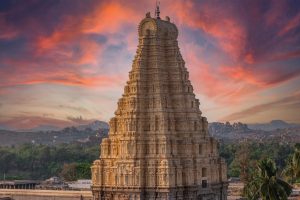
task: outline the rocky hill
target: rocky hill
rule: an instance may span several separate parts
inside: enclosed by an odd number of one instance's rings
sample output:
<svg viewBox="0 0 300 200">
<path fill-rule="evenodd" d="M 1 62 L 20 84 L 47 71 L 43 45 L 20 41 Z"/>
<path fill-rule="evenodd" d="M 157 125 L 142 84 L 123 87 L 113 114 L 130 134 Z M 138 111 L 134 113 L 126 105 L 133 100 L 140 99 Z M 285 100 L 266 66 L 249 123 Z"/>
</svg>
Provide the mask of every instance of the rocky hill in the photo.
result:
<svg viewBox="0 0 300 200">
<path fill-rule="evenodd" d="M 79 142 L 83 143 L 88 142 L 92 139 L 95 140 L 102 139 L 103 137 L 107 137 L 108 132 L 109 128 L 108 123 L 100 121 L 96 121 L 89 124 L 77 126 L 78 127 L 67 127 L 61 130 L 39 131 L 25 131 L 25 132 L 5 130 L 0 130 L 0 146 L 7 146 L 18 145 L 26 143 L 53 145 L 63 143 Z"/>
<path fill-rule="evenodd" d="M 284 127 L 282 122 L 277 122 L 273 121 L 269 124 L 276 124 L 277 127 L 280 127 L 277 125 L 282 124 L 279 126 L 284 128 L 274 128 L 275 126 L 271 129 L 264 130 L 258 129 L 254 129 L 250 128 L 247 124 L 239 123 L 241 122 L 231 124 L 228 122 L 225 123 L 215 122 L 209 124 L 209 128 L 210 134 L 222 142 L 228 143 L 237 142 L 248 141 L 267 142 L 290 143 L 295 143 L 300 142 L 300 127 L 292 125 L 287 126 L 287 122 Z"/>
<path fill-rule="evenodd" d="M 248 127 L 247 124 L 239 123 L 241 122 L 231 124 L 228 122 L 224 123 L 218 122 L 214 122 L 209 124 L 209 129 L 210 133 L 214 136 L 217 136 L 232 133 L 232 132 L 247 133 L 251 131 Z"/>
<path fill-rule="evenodd" d="M 272 120 L 272 121 L 268 123 L 264 123 L 248 124 L 248 127 L 254 130 L 258 130 L 271 131 L 278 129 L 282 129 L 293 128 L 300 127 L 300 125 L 298 124 L 288 123 L 282 120 Z"/>
<path fill-rule="evenodd" d="M 74 127 L 68 127 L 61 130 L 57 130 L 50 126 L 48 131 L 36 131 L 38 130 L 24 131 L 0 130 L 0 146 L 7 146 L 18 145 L 26 143 L 53 145 L 63 143 L 79 142 L 80 143 L 99 143 L 103 137 L 107 137 L 109 128 L 109 125 L 105 122 L 99 121 L 95 121 L 89 124 L 85 124 Z M 293 124 L 289 124 L 280 120 L 274 120 L 268 124 L 272 124 L 272 128 L 265 130 L 260 130 L 264 128 L 254 129 L 252 125 L 243 124 L 239 122 L 231 124 L 228 122 L 224 123 L 218 122 L 209 123 L 209 130 L 210 134 L 222 142 L 229 143 L 247 141 L 268 142 L 291 143 L 300 142 L 300 127 Z M 267 127 L 267 125 L 261 125 L 260 127 Z M 278 128 L 280 124 L 283 128 Z"/>
</svg>

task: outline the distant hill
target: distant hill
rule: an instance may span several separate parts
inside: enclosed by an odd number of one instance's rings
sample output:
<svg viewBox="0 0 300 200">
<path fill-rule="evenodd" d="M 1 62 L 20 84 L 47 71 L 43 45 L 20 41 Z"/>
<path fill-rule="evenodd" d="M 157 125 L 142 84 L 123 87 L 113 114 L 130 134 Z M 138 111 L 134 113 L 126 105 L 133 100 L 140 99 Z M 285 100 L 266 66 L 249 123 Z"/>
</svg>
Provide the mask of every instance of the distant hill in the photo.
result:
<svg viewBox="0 0 300 200">
<path fill-rule="evenodd" d="M 269 123 L 271 127 L 267 130 L 268 125 L 264 126 L 267 129 L 263 130 L 262 128 L 252 129 L 249 125 L 241 123 L 240 122 L 231 124 L 229 122 L 223 123 L 217 122 L 209 123 L 209 131 L 211 135 L 222 142 L 229 143 L 245 141 L 269 142 L 288 143 L 300 143 L 300 126 L 292 125 L 284 122 L 280 120 L 274 120 Z"/>
<path fill-rule="evenodd" d="M 228 122 L 224 123 L 218 122 L 213 122 L 209 124 L 209 130 L 212 135 L 215 136 L 231 133 L 235 132 L 238 133 L 247 133 L 251 131 L 248 127 L 247 124 L 239 123 L 241 122 L 231 124 Z"/>
<path fill-rule="evenodd" d="M 33 132 L 48 131 L 57 131 L 61 130 L 61 128 L 51 125 L 40 125 L 36 127 L 31 129 L 22 130 L 18 130 L 16 131 L 25 132 L 29 132 L 27 131 Z"/>
<path fill-rule="evenodd" d="M 109 127 L 108 123 L 101 121 L 100 121 L 97 120 L 93 122 L 89 124 L 76 126 L 77 129 L 79 130 L 83 130 L 89 128 L 93 130 L 104 129 L 109 129 Z"/>
<path fill-rule="evenodd" d="M 4 130 L 0 130 L 0 146 L 5 146 L 18 145 L 26 143 L 53 145 L 63 143 L 80 142 L 82 143 L 89 142 L 91 139 L 100 141 L 103 137 L 107 137 L 109 128 L 109 126 L 106 122 L 98 121 L 91 122 L 92 123 L 75 127 L 67 127 L 63 129 L 59 130 L 52 130 L 56 127 L 48 127 L 46 126 L 42 127 L 42 131 L 38 131 L 38 129 L 27 131 L 18 131 Z M 51 130 L 47 130 L 50 128 Z"/>
<path fill-rule="evenodd" d="M 31 130 L 22 131 L 0 130 L 0 146 L 5 146 L 18 145 L 26 143 L 53 145 L 63 143 L 70 143 L 74 142 L 85 143 L 100 143 L 101 139 L 108 136 L 109 126 L 106 122 L 100 121 L 94 121 L 94 122 L 77 126 L 67 127 L 66 128 L 57 130 L 55 126 L 41 126 Z M 244 124 L 239 122 L 231 124 L 228 122 L 224 123 L 216 122 L 209 123 L 209 130 L 210 134 L 221 142 L 230 143 L 244 141 L 270 142 L 289 143 L 300 143 L 300 127 L 294 124 L 290 124 L 280 120 L 273 120 L 272 122 L 265 124 L 254 125 L 256 126 Z"/>
<path fill-rule="evenodd" d="M 254 130 L 259 130 L 270 131 L 278 129 L 282 129 L 291 128 L 300 127 L 300 125 L 298 124 L 291 124 L 286 122 L 282 120 L 272 120 L 271 122 L 267 123 L 260 123 L 252 124 L 248 124 L 248 127 Z"/>
<path fill-rule="evenodd" d="M 0 130 L 6 130 L 20 132 L 40 132 L 55 131 L 59 131 L 65 129 L 54 125 L 43 124 L 41 125 L 40 125 L 30 129 L 17 129 L 2 125 L 0 125 Z M 104 129 L 109 129 L 109 124 L 103 121 L 96 120 L 92 122 L 87 124 L 81 124 L 73 126 L 75 127 L 79 130 L 83 130 L 87 128 L 89 128 L 93 130 Z"/>
</svg>

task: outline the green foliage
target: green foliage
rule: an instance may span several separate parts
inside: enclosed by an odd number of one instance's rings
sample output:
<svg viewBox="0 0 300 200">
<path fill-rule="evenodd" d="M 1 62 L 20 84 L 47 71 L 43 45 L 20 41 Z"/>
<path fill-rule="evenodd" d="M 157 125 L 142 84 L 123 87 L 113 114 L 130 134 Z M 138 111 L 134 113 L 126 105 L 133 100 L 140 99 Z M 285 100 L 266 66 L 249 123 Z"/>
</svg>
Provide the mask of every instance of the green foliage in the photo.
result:
<svg viewBox="0 0 300 200">
<path fill-rule="evenodd" d="M 13 147 L 0 147 L 0 180 L 5 173 L 7 179 L 44 179 L 61 174 L 65 164 L 76 163 L 76 178 L 91 178 L 90 166 L 93 161 L 99 157 L 99 145 L 97 141 L 90 144 L 80 144 L 76 143 L 66 144 L 59 144 L 54 146 L 27 144 Z M 274 143 L 263 143 L 265 144 L 255 143 L 227 144 L 221 143 L 219 147 L 220 155 L 226 160 L 228 167 L 228 176 L 235 177 L 241 177 L 242 180 L 247 179 L 251 175 L 250 171 L 254 169 L 254 163 L 258 160 L 265 158 L 269 158 L 273 159 L 278 167 L 278 171 L 282 171 L 288 163 L 286 159 L 295 152 L 294 147 L 290 145 Z"/>
<path fill-rule="evenodd" d="M 69 163 L 71 164 L 66 163 L 63 165 L 62 172 L 61 170 L 60 176 L 64 178 L 64 180 L 69 181 L 75 181 L 77 179 L 77 175 L 76 170 L 77 164 L 75 163 Z"/>
<path fill-rule="evenodd" d="M 235 160 L 229 165 L 228 170 L 229 168 L 229 172 L 228 172 L 230 177 L 239 177 L 241 173 L 241 169 L 238 162 Z"/>
<path fill-rule="evenodd" d="M 87 179 L 91 177 L 91 163 L 78 163 L 76 166 L 76 171 L 77 179 Z"/>
<path fill-rule="evenodd" d="M 292 186 L 287 183 L 281 179 L 277 175 L 278 170 L 273 160 L 266 158 L 258 162 L 256 170 L 252 173 L 248 181 L 245 185 L 244 190 L 244 195 L 249 199 L 254 200 L 258 199 L 269 200 L 287 200 L 292 191 Z"/>
<path fill-rule="evenodd" d="M 38 145 L 30 144 L 26 144 L 16 147 L 0 147 L 0 179 L 2 179 L 5 173 L 6 179 L 44 179 L 48 178 L 52 176 L 56 176 L 61 173 L 65 164 L 76 163 L 76 178 L 91 178 L 90 169 L 90 165 L 93 161 L 99 157 L 99 145 L 95 145 L 91 146 L 79 144 L 63 144 L 55 146 Z"/>
<path fill-rule="evenodd" d="M 91 164 L 89 163 L 65 163 L 62 168 L 60 175 L 62 177 L 67 181 L 74 181 L 78 179 L 90 179 L 91 177 L 91 168 L 90 170 Z"/>
<path fill-rule="evenodd" d="M 295 150 L 293 154 L 289 156 L 287 160 L 287 164 L 283 172 L 283 174 L 289 182 L 293 184 L 294 183 L 299 181 L 300 179 L 300 145 L 298 144 L 295 145 Z"/>
<path fill-rule="evenodd" d="M 247 173 L 252 170 L 257 160 L 261 160 L 265 158 L 269 158 L 274 160 L 277 166 L 279 171 L 282 171 L 286 165 L 286 159 L 289 155 L 293 153 L 294 147 L 291 145 L 275 143 L 249 143 L 227 144 L 222 143 L 219 148 L 220 154 L 226 160 L 228 168 L 228 176 L 233 177 L 238 177 L 242 176 L 241 179 L 247 178 Z M 247 169 L 247 171 L 244 170 Z"/>
</svg>

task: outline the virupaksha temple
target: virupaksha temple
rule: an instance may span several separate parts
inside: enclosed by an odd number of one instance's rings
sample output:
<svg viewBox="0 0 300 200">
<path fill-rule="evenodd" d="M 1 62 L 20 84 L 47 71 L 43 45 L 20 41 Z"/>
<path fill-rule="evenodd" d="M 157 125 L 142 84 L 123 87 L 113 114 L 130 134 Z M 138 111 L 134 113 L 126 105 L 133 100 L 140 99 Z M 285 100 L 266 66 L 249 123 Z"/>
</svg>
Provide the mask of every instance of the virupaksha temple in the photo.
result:
<svg viewBox="0 0 300 200">
<path fill-rule="evenodd" d="M 92 168 L 92 192 L 95 200 L 152 200 L 156 199 L 163 200 L 227 200 L 227 171 L 225 162 L 219 155 L 217 147 L 218 143 L 208 132 L 208 122 L 199 109 L 200 104 L 193 91 L 188 72 L 178 46 L 178 30 L 175 24 L 171 23 L 169 16 L 162 20 L 159 15 L 159 10 L 157 6 L 156 15 L 153 19 L 148 12 L 145 17 L 140 23 L 138 27 L 139 43 L 129 76 L 129 80 L 124 89 L 124 93 L 118 102 L 118 106 L 114 116 L 110 121 L 109 137 L 104 139 L 101 144 L 101 154 L 99 159 L 94 161 Z"/>
</svg>

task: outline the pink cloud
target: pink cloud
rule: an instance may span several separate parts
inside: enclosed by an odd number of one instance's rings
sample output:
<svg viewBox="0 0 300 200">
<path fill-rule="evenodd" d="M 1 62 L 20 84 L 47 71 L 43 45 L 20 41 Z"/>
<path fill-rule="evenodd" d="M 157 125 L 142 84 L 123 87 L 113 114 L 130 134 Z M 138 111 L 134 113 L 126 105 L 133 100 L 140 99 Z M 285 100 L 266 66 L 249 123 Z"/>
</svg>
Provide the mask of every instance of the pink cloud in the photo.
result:
<svg viewBox="0 0 300 200">
<path fill-rule="evenodd" d="M 299 13 L 290 20 L 289 21 L 281 30 L 278 34 L 280 36 L 282 36 L 288 33 L 297 27 L 299 27 L 300 23 L 300 13 Z"/>
<path fill-rule="evenodd" d="M 66 16 L 61 23 L 53 33 L 49 36 L 42 36 L 38 38 L 37 43 L 37 47 L 42 50 L 54 48 L 56 45 L 60 45 L 62 43 L 67 43 L 75 41 L 80 38 L 85 34 L 109 34 L 118 32 L 124 25 L 128 24 L 132 24 L 138 21 L 140 17 L 132 8 L 128 7 L 118 2 L 111 2 L 109 3 L 101 3 L 97 4 L 93 10 L 87 14 L 82 16 Z"/>
<path fill-rule="evenodd" d="M 239 120 L 243 119 L 252 115 L 256 115 L 263 112 L 266 112 L 273 109 L 285 109 L 290 107 L 294 107 L 295 105 L 299 107 L 300 99 L 300 93 L 298 92 L 286 97 L 270 102 L 256 105 L 249 108 L 245 109 L 241 111 L 235 112 L 222 118 L 221 121 L 232 121 Z"/>
<path fill-rule="evenodd" d="M 242 26 L 236 17 L 230 14 L 228 10 L 226 10 L 220 6 L 206 2 L 202 6 L 197 6 L 195 1 L 187 0 L 189 1 L 177 1 L 171 4 L 171 9 L 175 14 L 180 24 L 183 24 L 195 29 L 199 29 L 204 31 L 209 35 L 217 39 L 218 43 L 222 49 L 236 59 L 240 57 L 245 47 L 246 32 L 243 25 Z"/>
<path fill-rule="evenodd" d="M 235 80 L 236 82 L 243 83 L 249 85 L 251 85 L 254 90 L 258 91 L 270 88 L 280 84 L 284 82 L 289 81 L 295 78 L 300 75 L 300 71 L 283 71 L 281 67 L 272 67 L 259 66 L 253 67 L 233 66 L 220 66 L 219 71 L 223 77 L 227 77 L 230 80 Z M 247 91 L 250 92 L 248 95 L 251 94 L 251 91 Z"/>
<path fill-rule="evenodd" d="M 204 62 L 203 55 L 200 53 L 201 51 L 197 45 L 188 45 L 186 48 L 190 51 L 185 55 L 185 59 L 187 62 L 187 66 L 190 72 L 190 77 L 193 82 L 193 86 L 197 92 L 202 94 L 219 103 L 237 102 L 239 101 L 248 94 L 248 95 L 252 93 L 257 92 L 257 84 L 254 78 L 248 75 L 240 69 L 241 70 L 233 73 L 232 70 L 236 70 L 236 68 L 222 68 L 214 67 Z M 245 81 L 246 76 L 249 81 Z"/>
<path fill-rule="evenodd" d="M 17 35 L 18 37 L 19 31 L 8 23 L 5 19 L 5 13 L 0 14 L 0 40 L 9 40 L 15 38 Z"/>
<path fill-rule="evenodd" d="M 243 82 L 258 86 L 259 87 L 261 87 L 263 83 L 257 79 L 257 76 L 250 70 L 244 67 L 240 66 L 221 66 L 219 69 L 220 72 L 227 77 L 232 80 L 240 81 Z"/>
<path fill-rule="evenodd" d="M 254 94 L 280 85 L 299 76 L 300 70 L 286 61 L 293 61 L 299 59 L 300 55 L 298 47 L 299 41 L 298 33 L 300 14 L 287 13 L 292 6 L 285 2 L 272 1 L 269 6 L 263 9 L 259 1 L 234 1 L 225 3 L 221 1 L 195 1 L 191 0 L 181 1 L 173 1 L 167 0 L 162 2 L 162 19 L 165 12 L 179 28 L 179 32 L 183 41 L 181 47 L 190 72 L 190 76 L 196 91 L 204 95 L 219 105 L 239 102 L 250 97 L 255 98 Z M 137 40 L 137 27 L 145 12 L 154 8 L 154 2 L 143 1 L 138 4 L 134 1 L 116 0 L 118 1 L 98 1 L 86 7 L 86 3 L 81 3 L 82 9 L 75 8 L 75 12 L 71 11 L 73 5 L 68 5 L 62 9 L 60 17 L 53 21 L 50 12 L 40 17 L 47 16 L 41 20 L 32 16 L 17 23 L 11 23 L 0 16 L 0 27 L 6 27 L 0 30 L 0 40 L 15 41 L 11 45 L 17 46 L 10 54 L 3 51 L 0 64 L 4 66 L 0 76 L 0 87 L 6 88 L 18 85 L 55 84 L 84 87 L 107 87 L 124 83 L 127 76 L 127 70 L 131 64 L 126 57 L 136 50 Z M 18 49 L 17 44 L 24 45 L 24 51 Z M 22 12 L 19 8 L 14 14 Z M 18 41 L 13 40 L 20 37 Z"/>
<path fill-rule="evenodd" d="M 46 83 L 47 84 L 57 84 L 73 86 L 92 87 L 103 87 L 107 86 L 118 85 L 123 82 L 124 76 L 122 75 L 117 75 L 119 74 L 108 76 L 110 75 L 104 75 L 90 76 L 86 77 L 78 74 L 65 72 L 61 73 L 56 73 L 48 74 L 32 73 L 27 76 L 15 77 L 7 78 L 5 83 L 0 84 L 1 88 L 2 87 L 21 85 L 30 85 Z"/>
<path fill-rule="evenodd" d="M 220 102 L 225 102 L 237 101 L 250 96 L 256 93 L 279 85 L 285 82 L 292 80 L 300 75 L 300 70 L 291 65 L 282 66 L 273 62 L 300 58 L 299 49 L 294 49 L 293 43 L 299 43 L 296 36 L 279 38 L 276 34 L 279 28 L 282 28 L 281 36 L 291 34 L 298 28 L 300 23 L 298 14 L 292 17 L 283 19 L 282 15 L 286 14 L 289 4 L 277 2 L 270 3 L 269 11 L 264 12 L 258 2 L 232 3 L 220 3 L 216 4 L 215 1 L 206 1 L 200 2 L 189 0 L 187 1 L 177 1 L 170 5 L 171 12 L 175 13 L 175 20 L 180 27 L 186 29 L 186 27 L 200 31 L 198 37 L 204 38 L 212 44 L 220 48 L 228 58 L 226 61 L 218 55 L 220 52 L 211 52 L 205 53 L 199 51 L 200 45 L 195 44 L 191 46 L 185 43 L 182 44 L 188 49 L 185 59 L 191 68 L 191 77 L 194 82 L 201 80 L 201 84 L 195 86 L 196 90 L 214 100 Z M 206 56 L 209 53 L 215 57 L 214 64 L 210 63 Z M 185 41 L 192 43 L 193 41 L 188 38 L 184 38 Z"/>
</svg>

